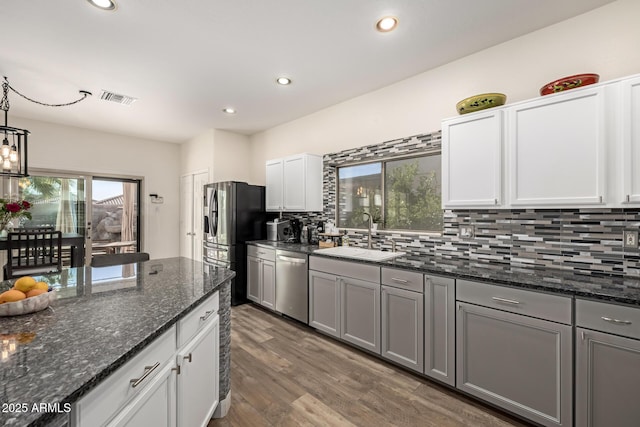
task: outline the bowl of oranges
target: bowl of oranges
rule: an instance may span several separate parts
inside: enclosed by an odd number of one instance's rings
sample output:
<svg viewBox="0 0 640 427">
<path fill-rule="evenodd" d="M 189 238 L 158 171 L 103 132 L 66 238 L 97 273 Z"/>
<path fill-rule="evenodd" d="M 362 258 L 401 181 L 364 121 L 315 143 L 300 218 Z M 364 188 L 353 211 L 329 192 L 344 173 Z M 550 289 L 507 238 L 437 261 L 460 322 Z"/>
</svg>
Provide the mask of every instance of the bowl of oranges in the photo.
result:
<svg viewBox="0 0 640 427">
<path fill-rule="evenodd" d="M 46 282 L 39 282 L 30 276 L 26 276 L 17 279 L 14 283 L 12 288 L 4 292 L 0 293 L 0 316 L 12 316 L 32 313 L 46 309 L 56 297 L 56 293 Z"/>
</svg>

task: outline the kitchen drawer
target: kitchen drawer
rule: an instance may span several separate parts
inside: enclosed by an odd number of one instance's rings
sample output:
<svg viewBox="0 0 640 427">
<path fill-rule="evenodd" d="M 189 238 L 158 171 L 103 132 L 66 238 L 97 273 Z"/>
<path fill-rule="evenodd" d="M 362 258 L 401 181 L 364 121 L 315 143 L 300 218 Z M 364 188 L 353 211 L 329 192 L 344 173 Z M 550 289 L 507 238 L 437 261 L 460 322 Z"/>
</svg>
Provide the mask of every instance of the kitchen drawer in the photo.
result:
<svg viewBox="0 0 640 427">
<path fill-rule="evenodd" d="M 413 291 L 423 293 L 424 289 L 423 282 L 424 279 L 422 274 L 416 272 L 392 268 L 383 267 L 381 270 L 381 281 L 383 285 L 385 285 Z"/>
<path fill-rule="evenodd" d="M 247 245 L 247 255 L 253 257 L 271 261 L 275 261 L 275 249 L 271 249 L 257 246 L 253 245 Z"/>
<path fill-rule="evenodd" d="M 456 299 L 458 300 L 506 311 L 529 316 L 566 324 L 572 324 L 572 302 L 570 297 L 549 294 L 472 281 L 462 280 L 456 280 Z"/>
<path fill-rule="evenodd" d="M 99 426 L 105 423 L 151 381 L 167 362 L 172 361 L 176 350 L 176 329 L 174 325 L 164 333 L 104 380 L 76 403 L 76 426 Z M 135 388 L 131 381 L 135 379 L 141 380 Z M 148 376 L 142 379 L 145 374 Z"/>
<path fill-rule="evenodd" d="M 309 259 L 309 269 L 345 277 L 349 277 L 376 283 L 380 283 L 380 267 L 368 264 L 331 259 L 322 257 L 310 256 Z"/>
<path fill-rule="evenodd" d="M 640 308 L 619 305 L 595 301 L 578 299 L 576 301 L 576 326 L 633 338 L 640 339 Z"/>
<path fill-rule="evenodd" d="M 180 348 L 186 343 L 205 325 L 207 320 L 214 318 L 218 311 L 219 307 L 219 292 L 217 291 L 202 303 L 201 303 L 178 322 L 177 338 L 178 348 Z"/>
</svg>

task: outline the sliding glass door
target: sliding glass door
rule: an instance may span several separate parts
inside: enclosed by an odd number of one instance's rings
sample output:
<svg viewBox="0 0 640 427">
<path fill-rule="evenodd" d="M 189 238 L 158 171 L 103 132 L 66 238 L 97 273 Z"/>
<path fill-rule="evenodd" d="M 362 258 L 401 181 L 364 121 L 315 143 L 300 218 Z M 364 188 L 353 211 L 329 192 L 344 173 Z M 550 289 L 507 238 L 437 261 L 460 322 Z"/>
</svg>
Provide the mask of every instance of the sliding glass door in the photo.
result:
<svg viewBox="0 0 640 427">
<path fill-rule="evenodd" d="M 90 223 L 91 236 L 90 243 L 92 254 L 105 254 L 129 252 L 138 252 L 140 245 L 140 216 L 139 212 L 140 202 L 140 180 L 104 177 L 92 177 L 91 188 L 92 197 Z"/>
<path fill-rule="evenodd" d="M 59 171 L 31 170 L 32 175 L 24 178 L 2 178 L 2 198 L 28 200 L 32 205 L 30 211 L 32 216 L 31 220 L 21 219 L 17 224 L 10 224 L 14 227 L 52 227 L 68 237 L 84 238 L 84 263 L 89 265 L 94 254 L 104 254 L 140 251 L 141 228 L 140 209 L 141 179 L 126 177 L 118 177 L 94 176 L 90 174 L 76 174 Z M 70 258 L 62 260 L 67 265 L 71 264 Z"/>
</svg>

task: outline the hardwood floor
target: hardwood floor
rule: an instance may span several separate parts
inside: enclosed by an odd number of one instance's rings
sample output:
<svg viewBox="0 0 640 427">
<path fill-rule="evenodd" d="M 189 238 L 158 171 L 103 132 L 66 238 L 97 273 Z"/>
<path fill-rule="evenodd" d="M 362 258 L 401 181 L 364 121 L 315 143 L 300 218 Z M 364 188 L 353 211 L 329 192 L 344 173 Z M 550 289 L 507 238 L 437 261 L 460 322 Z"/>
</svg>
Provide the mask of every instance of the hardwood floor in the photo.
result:
<svg viewBox="0 0 640 427">
<path fill-rule="evenodd" d="M 301 324 L 270 313 L 251 304 L 232 307 L 231 378 L 231 409 L 225 418 L 211 421 L 207 427 L 248 426 L 422 426 L 428 427 L 469 426 L 523 426 L 527 425 L 503 414 L 484 407 L 441 386 L 324 336 Z"/>
</svg>

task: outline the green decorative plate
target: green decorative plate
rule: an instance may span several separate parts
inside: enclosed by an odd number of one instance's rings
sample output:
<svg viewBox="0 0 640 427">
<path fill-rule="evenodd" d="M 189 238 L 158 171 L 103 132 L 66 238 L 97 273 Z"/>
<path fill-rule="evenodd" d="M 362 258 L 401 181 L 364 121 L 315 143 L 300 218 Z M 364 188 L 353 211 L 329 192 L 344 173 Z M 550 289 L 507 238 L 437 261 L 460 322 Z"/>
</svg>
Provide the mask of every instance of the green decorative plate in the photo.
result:
<svg viewBox="0 0 640 427">
<path fill-rule="evenodd" d="M 506 95 L 499 93 L 486 93 L 477 95 L 464 99 L 456 104 L 456 108 L 459 114 L 464 114 L 498 106 L 504 105 L 506 101 Z"/>
</svg>

